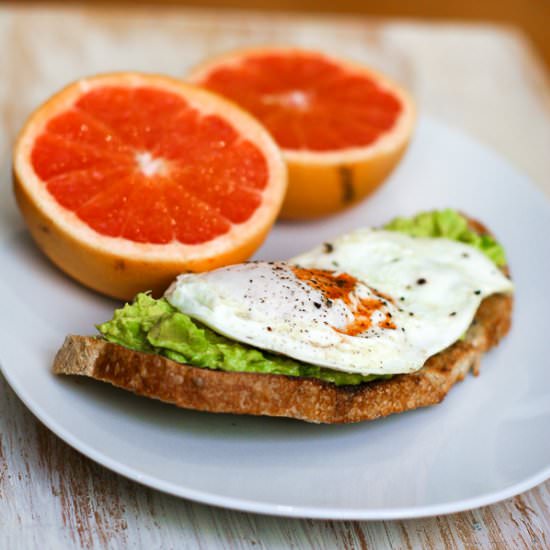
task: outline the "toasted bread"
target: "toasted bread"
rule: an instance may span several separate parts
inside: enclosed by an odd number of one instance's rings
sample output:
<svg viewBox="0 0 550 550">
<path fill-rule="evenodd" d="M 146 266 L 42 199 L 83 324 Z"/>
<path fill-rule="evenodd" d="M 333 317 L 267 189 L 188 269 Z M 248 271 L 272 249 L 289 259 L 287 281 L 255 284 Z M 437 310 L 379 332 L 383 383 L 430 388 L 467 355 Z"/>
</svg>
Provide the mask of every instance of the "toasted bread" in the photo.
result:
<svg viewBox="0 0 550 550">
<path fill-rule="evenodd" d="M 512 296 L 493 295 L 483 301 L 464 339 L 429 359 L 423 368 L 414 373 L 398 375 L 390 379 L 374 381 L 354 386 L 340 386 L 314 379 L 269 374 L 224 372 L 181 364 L 159 355 L 137 352 L 99 338 L 80 336 L 68 336 L 55 358 L 53 369 L 56 374 L 70 374 L 87 376 L 142 395 L 186 408 L 212 412 L 290 417 L 316 423 L 349 423 L 369 420 L 441 402 L 454 383 L 463 379 L 470 370 L 477 374 L 481 356 L 507 333 L 511 322 Z"/>
<path fill-rule="evenodd" d="M 56 355 L 53 366 L 54 373 L 86 376 L 133 392 L 138 395 L 160 400 L 184 408 L 211 412 L 285 417 L 294 418 L 314 423 L 351 423 L 374 419 L 441 402 L 454 384 L 464 379 L 471 370 L 477 376 L 482 355 L 497 343 L 510 330 L 513 301 L 512 295 L 495 294 L 483 300 L 465 337 L 429 359 L 421 369 L 416 372 L 356 385 L 341 386 L 315 379 L 272 374 L 227 372 L 182 364 L 156 354 L 138 352 L 97 337 L 69 335 Z M 481 234 L 490 232 L 481 222 L 468 217 L 470 228 Z M 508 268 L 504 266 L 503 271 L 508 275 Z"/>
</svg>

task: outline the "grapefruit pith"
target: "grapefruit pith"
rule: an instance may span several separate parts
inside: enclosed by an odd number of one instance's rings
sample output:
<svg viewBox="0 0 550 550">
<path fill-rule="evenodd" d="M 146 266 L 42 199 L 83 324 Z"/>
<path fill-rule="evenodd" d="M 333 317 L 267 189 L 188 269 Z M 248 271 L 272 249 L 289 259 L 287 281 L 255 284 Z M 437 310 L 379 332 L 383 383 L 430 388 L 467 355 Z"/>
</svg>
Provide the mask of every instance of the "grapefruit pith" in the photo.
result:
<svg viewBox="0 0 550 550">
<path fill-rule="evenodd" d="M 268 130 L 282 149 L 288 168 L 288 188 L 280 217 L 293 219 L 312 218 L 332 213 L 359 201 L 380 185 L 395 166 L 406 149 L 414 126 L 414 106 L 409 94 L 385 77 L 359 64 L 334 58 L 321 53 L 293 48 L 258 48 L 238 51 L 207 61 L 190 73 L 190 81 L 230 99 L 255 116 Z"/>
<path fill-rule="evenodd" d="M 269 135 L 253 117 L 216 95 L 168 77 L 131 73 L 120 73 L 89 78 L 73 83 L 53 97 L 32 114 L 20 134 L 14 150 L 14 185 L 18 203 L 34 239 L 54 263 L 70 275 L 89 287 L 111 296 L 127 299 L 146 288 L 161 293 L 175 276 L 184 271 L 200 271 L 246 260 L 262 242 L 278 214 L 286 188 L 286 168 L 278 148 Z"/>
</svg>

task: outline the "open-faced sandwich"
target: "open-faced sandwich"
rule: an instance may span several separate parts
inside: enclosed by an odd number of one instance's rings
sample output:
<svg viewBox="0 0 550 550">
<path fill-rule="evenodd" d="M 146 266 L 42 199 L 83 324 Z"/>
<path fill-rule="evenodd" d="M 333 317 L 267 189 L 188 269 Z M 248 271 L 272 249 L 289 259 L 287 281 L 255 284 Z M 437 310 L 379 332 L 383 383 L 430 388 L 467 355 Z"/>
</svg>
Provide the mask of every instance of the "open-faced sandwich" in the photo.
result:
<svg viewBox="0 0 550 550">
<path fill-rule="evenodd" d="M 187 408 L 215 412 L 290 417 L 317 423 L 344 423 L 368 420 L 440 402 L 454 383 L 472 370 L 477 373 L 481 355 L 498 342 L 510 328 L 513 290 L 503 249 L 483 225 L 452 210 L 427 212 L 411 218 L 397 218 L 382 228 L 354 230 L 286 262 L 247 262 L 203 273 L 180 275 L 159 300 L 144 292 L 115 313 L 113 319 L 98 326 L 100 336 L 68 336 L 54 361 L 54 373 L 88 376 L 143 395 Z"/>
</svg>

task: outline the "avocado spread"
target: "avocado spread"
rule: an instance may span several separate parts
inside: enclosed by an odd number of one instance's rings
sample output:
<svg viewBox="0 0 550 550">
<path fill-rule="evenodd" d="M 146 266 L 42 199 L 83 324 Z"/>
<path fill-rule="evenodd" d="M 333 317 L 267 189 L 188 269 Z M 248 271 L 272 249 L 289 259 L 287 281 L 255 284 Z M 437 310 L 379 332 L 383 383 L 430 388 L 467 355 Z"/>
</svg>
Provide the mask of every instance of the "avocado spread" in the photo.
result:
<svg viewBox="0 0 550 550">
<path fill-rule="evenodd" d="M 115 311 L 113 319 L 96 327 L 105 339 L 137 351 L 159 354 L 181 363 L 207 368 L 233 372 L 251 372 L 315 378 L 338 385 L 356 385 L 361 383 L 391 376 L 350 374 L 301 362 L 287 357 L 271 353 L 228 339 L 177 310 L 163 298 L 154 300 L 148 293 L 139 293 L 132 302 Z M 467 243 L 479 249 L 497 265 L 502 267 L 506 262 L 503 249 L 492 237 L 476 233 L 468 229 L 467 220 L 455 211 L 449 209 L 419 214 L 412 218 L 396 218 L 383 228 L 398 231 L 419 237 L 443 237 Z"/>
</svg>

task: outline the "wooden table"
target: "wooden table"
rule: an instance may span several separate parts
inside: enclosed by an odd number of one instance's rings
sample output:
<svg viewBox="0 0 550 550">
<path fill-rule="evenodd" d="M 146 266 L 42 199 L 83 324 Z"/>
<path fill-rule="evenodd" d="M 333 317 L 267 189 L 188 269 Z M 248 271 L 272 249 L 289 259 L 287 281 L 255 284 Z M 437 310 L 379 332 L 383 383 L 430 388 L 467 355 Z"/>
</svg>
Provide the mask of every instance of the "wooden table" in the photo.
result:
<svg viewBox="0 0 550 550">
<path fill-rule="evenodd" d="M 539 63 L 523 37 L 510 28 L 449 24 L 439 25 L 327 17 L 323 18 L 187 11 L 175 9 L 48 8 L 38 4 L 0 9 L 0 158 L 4 186 L 9 184 L 9 154 L 13 137 L 31 109 L 64 84 L 82 75 L 112 70 L 135 69 L 179 75 L 203 57 L 241 44 L 290 43 L 322 48 L 370 63 L 390 74 L 414 92 L 422 112 L 434 115 L 490 144 L 550 193 L 550 88 Z M 471 512 L 419 520 L 375 522 L 336 522 L 273 518 L 218 509 L 174 498 L 135 484 L 99 466 L 65 445 L 31 416 L 0 375 L 0 549 L 113 548 L 465 548 L 550 548 L 550 482 L 505 502 Z"/>
</svg>

